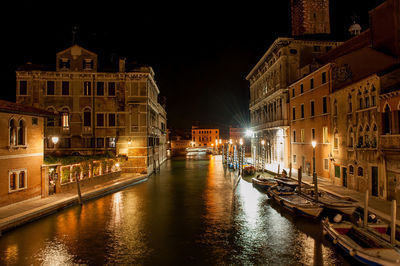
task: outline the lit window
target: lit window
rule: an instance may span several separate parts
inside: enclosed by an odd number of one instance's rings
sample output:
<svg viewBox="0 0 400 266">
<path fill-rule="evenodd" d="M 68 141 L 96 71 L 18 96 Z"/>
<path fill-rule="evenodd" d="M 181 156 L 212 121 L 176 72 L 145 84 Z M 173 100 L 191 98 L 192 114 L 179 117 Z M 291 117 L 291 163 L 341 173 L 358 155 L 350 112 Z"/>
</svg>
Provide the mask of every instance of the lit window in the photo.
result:
<svg viewBox="0 0 400 266">
<path fill-rule="evenodd" d="M 18 170 L 10 170 L 9 173 L 9 190 L 10 192 L 17 191 L 23 189 L 25 189 L 27 186 L 27 173 L 26 169 L 20 169 Z"/>
<path fill-rule="evenodd" d="M 84 84 L 84 95 L 86 96 L 90 96 L 91 94 L 91 84 L 93 84 L 89 81 L 85 81 Z"/>
<path fill-rule="evenodd" d="M 304 134 L 304 129 L 301 129 L 301 133 L 300 131 L 301 135 L 300 136 L 301 138 L 301 142 L 304 142 L 305 137 Z"/>
<path fill-rule="evenodd" d="M 296 155 L 293 155 L 293 164 L 296 164 Z"/>
<path fill-rule="evenodd" d="M 67 112 L 63 112 L 62 115 L 62 127 L 65 128 L 69 128 L 69 113 Z"/>
<path fill-rule="evenodd" d="M 328 127 L 323 127 L 323 143 L 328 143 Z"/>
</svg>

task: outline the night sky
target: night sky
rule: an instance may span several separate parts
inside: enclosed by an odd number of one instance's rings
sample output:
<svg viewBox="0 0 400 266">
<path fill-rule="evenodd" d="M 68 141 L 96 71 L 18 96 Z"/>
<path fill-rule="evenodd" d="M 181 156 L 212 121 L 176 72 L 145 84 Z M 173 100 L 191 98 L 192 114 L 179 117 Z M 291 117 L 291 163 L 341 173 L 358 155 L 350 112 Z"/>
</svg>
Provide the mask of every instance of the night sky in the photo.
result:
<svg viewBox="0 0 400 266">
<path fill-rule="evenodd" d="M 277 37 L 289 37 L 291 32 L 290 19 L 290 0 L 272 1 L 230 1 L 225 4 L 203 1 L 187 1 L 183 3 L 174 3 L 166 0 L 161 4 L 156 1 L 109 1 L 105 3 L 98 1 L 13 1 L 7 8 L 3 7 L 3 15 L 1 19 L 2 35 L 2 59 L 0 77 L 2 86 L 0 99 L 15 101 L 15 71 L 17 67 L 29 61 L 36 64 L 55 66 L 55 54 L 72 45 L 72 29 L 77 26 L 76 44 L 99 54 L 99 65 L 104 65 L 112 59 L 120 56 L 139 63 L 152 66 L 156 74 L 155 78 L 162 95 L 167 96 L 167 115 L 169 128 L 190 128 L 193 121 L 197 120 L 205 123 L 214 122 L 246 126 L 249 122 L 248 106 L 249 96 L 249 83 L 244 79 L 247 75 Z M 356 14 L 363 29 L 368 28 L 368 11 L 383 2 L 383 0 L 331 0 L 331 20 L 332 40 L 346 40 L 348 36 L 347 28 L 352 24 L 351 15 Z"/>
</svg>

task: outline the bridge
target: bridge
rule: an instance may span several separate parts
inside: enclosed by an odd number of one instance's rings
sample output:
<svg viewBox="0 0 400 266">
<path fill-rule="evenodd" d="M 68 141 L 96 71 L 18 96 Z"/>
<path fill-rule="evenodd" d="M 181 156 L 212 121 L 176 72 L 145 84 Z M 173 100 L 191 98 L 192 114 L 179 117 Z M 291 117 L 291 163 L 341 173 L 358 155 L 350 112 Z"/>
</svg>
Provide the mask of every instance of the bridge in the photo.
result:
<svg viewBox="0 0 400 266">
<path fill-rule="evenodd" d="M 212 147 L 189 147 L 187 148 L 186 149 L 186 154 L 189 155 L 195 155 L 200 154 L 213 153 L 214 148 Z"/>
</svg>

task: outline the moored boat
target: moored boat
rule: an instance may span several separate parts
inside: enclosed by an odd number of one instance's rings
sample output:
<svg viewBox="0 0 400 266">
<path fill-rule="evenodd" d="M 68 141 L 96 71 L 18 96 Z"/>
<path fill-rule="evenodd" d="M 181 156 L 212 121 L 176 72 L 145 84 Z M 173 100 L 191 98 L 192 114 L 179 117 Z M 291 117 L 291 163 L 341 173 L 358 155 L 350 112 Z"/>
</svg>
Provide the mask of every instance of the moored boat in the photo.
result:
<svg viewBox="0 0 400 266">
<path fill-rule="evenodd" d="M 325 191 L 318 194 L 318 203 L 322 204 L 324 207 L 333 210 L 341 212 L 345 214 L 349 215 L 353 214 L 357 207 L 352 201 L 346 200 Z M 305 194 L 309 199 L 314 200 L 314 195 L 312 194 L 313 190 L 308 190 Z"/>
<path fill-rule="evenodd" d="M 252 182 L 253 186 L 256 186 L 266 191 L 268 188 L 277 184 L 276 180 L 273 178 L 267 178 L 259 175 L 258 177 L 252 178 Z"/>
<path fill-rule="evenodd" d="M 324 233 L 329 235 L 333 239 L 333 243 L 339 246 L 358 261 L 368 265 L 399 265 L 400 261 L 400 253 L 395 250 L 390 244 L 377 237 L 367 230 L 349 222 L 345 221 L 338 223 L 331 223 L 327 218 L 322 221 Z"/>
<path fill-rule="evenodd" d="M 319 204 L 313 202 L 305 197 L 294 192 L 293 188 L 285 186 L 275 186 L 268 189 L 268 195 L 272 198 L 278 202 L 283 206 L 293 212 L 298 213 L 302 215 L 314 218 L 317 218 L 323 210 L 323 207 Z"/>
</svg>

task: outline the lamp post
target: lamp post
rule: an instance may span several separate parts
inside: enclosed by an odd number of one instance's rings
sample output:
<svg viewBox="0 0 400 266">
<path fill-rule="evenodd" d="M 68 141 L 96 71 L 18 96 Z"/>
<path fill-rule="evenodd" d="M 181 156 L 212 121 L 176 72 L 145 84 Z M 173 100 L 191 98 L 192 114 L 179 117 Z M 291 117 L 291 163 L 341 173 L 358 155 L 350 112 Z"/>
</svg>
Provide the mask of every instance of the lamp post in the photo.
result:
<svg viewBox="0 0 400 266">
<path fill-rule="evenodd" d="M 243 140 L 241 137 L 239 141 L 240 146 L 239 157 L 239 175 L 242 174 L 243 176 L 243 157 L 242 153 L 243 147 Z"/>
<path fill-rule="evenodd" d="M 261 140 L 262 150 L 262 157 L 261 164 L 262 172 L 264 172 L 264 168 L 265 164 L 264 159 L 265 161 L 265 140 Z"/>
<path fill-rule="evenodd" d="M 59 140 L 59 137 L 57 136 L 53 136 L 51 139 L 55 146 L 58 142 Z"/>
<path fill-rule="evenodd" d="M 313 175 L 314 189 L 315 197 L 315 201 L 318 201 L 318 190 L 317 177 L 315 167 L 315 153 L 316 141 L 314 140 L 312 141 L 313 153 Z"/>
</svg>

